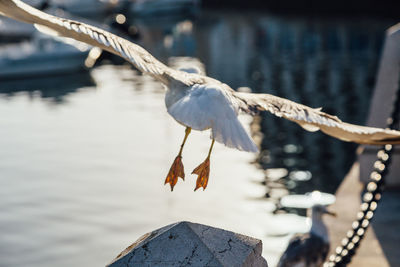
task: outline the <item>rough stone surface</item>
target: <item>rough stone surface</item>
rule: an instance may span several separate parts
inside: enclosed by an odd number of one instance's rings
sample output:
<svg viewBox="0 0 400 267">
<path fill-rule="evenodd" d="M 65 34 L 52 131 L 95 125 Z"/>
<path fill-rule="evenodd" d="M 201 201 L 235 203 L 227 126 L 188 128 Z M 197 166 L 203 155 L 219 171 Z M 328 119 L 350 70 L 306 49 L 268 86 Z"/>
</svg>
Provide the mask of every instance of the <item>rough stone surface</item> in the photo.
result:
<svg viewBox="0 0 400 267">
<path fill-rule="evenodd" d="M 261 256 L 262 248 L 262 242 L 260 240 L 225 230 L 199 224 L 188 222 L 178 222 L 153 231 L 144 235 L 126 249 L 108 266 L 113 267 L 128 266 L 230 266 L 239 266 L 266 267 L 268 262 Z"/>
<path fill-rule="evenodd" d="M 400 64 L 400 23 L 388 29 L 386 37 L 374 92 L 369 113 L 368 124 L 370 126 L 385 128 L 392 111 L 394 99 L 399 86 Z M 359 156 L 360 168 L 360 177 L 361 181 L 365 182 L 369 179 L 369 175 L 373 169 L 373 163 L 375 162 L 377 152 L 380 147 L 370 146 L 365 146 L 364 152 Z M 396 146 L 395 152 L 392 158 L 392 162 L 387 176 L 385 182 L 386 186 L 393 187 L 400 187 L 400 176 L 397 174 L 400 173 L 400 154 L 399 150 L 400 146 Z"/>
</svg>

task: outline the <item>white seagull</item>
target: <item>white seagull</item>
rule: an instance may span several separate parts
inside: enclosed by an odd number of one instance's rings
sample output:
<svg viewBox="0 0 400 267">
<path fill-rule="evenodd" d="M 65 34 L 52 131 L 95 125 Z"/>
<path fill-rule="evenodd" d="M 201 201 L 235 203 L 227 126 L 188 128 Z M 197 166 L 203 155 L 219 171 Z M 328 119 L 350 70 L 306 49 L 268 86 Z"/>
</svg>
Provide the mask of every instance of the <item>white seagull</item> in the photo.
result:
<svg viewBox="0 0 400 267">
<path fill-rule="evenodd" d="M 309 232 L 304 234 L 297 234 L 290 240 L 287 248 L 282 255 L 278 264 L 278 267 L 317 267 L 322 266 L 329 251 L 330 246 L 330 242 L 327 228 L 322 219 L 322 217 L 325 213 L 336 217 L 336 214 L 330 211 L 323 205 L 316 204 L 311 209 L 311 214 L 308 215 L 311 217 L 311 228 Z"/>
<path fill-rule="evenodd" d="M 172 191 L 180 176 L 183 180 L 185 176 L 182 161 L 182 150 L 191 129 L 200 131 L 211 129 L 211 137 L 212 141 L 209 152 L 204 162 L 194 169 L 193 173 L 198 175 L 195 190 L 201 187 L 205 189 L 208 182 L 210 167 L 210 155 L 215 140 L 229 147 L 250 152 L 258 152 L 257 147 L 238 119 L 238 115 L 240 111 L 253 114 L 257 111 L 268 111 L 277 116 L 285 118 L 297 123 L 306 130 L 311 131 L 320 130 L 327 134 L 342 140 L 365 144 L 400 144 L 400 132 L 396 131 L 355 125 L 342 122 L 338 117 L 322 112 L 320 108 L 311 108 L 286 99 L 267 94 L 259 94 L 236 92 L 228 85 L 215 79 L 203 75 L 195 68 L 176 70 L 169 67 L 160 62 L 143 48 L 127 40 L 99 28 L 80 22 L 53 16 L 36 9 L 19 0 L 0 0 L 0 14 L 24 22 L 33 24 L 40 30 L 48 33 L 71 38 L 101 48 L 124 58 L 130 62 L 139 70 L 145 74 L 149 74 L 164 85 L 166 89 L 165 102 L 169 114 L 179 123 L 186 127 L 185 136 L 179 152 L 173 163 L 164 183 L 169 183 Z"/>
</svg>

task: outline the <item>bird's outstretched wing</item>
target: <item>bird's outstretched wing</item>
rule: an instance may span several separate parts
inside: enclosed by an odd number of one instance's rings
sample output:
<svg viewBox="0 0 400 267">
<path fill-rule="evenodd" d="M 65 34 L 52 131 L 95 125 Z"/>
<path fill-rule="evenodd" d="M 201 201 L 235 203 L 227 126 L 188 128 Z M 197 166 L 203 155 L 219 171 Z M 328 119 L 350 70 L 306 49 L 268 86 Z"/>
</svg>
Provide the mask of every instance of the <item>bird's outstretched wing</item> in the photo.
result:
<svg viewBox="0 0 400 267">
<path fill-rule="evenodd" d="M 60 36 L 67 37 L 98 47 L 120 56 L 131 62 L 136 68 L 142 72 L 150 75 L 167 85 L 172 81 L 183 83 L 187 85 L 191 85 L 203 79 L 198 75 L 194 75 L 170 68 L 159 61 L 143 48 L 125 39 L 99 28 L 80 22 L 56 17 L 36 9 L 19 0 L 0 0 L 0 14 L 23 22 L 33 24 L 46 31 Z"/>
<path fill-rule="evenodd" d="M 258 94 L 238 92 L 233 92 L 234 96 L 239 100 L 240 109 L 245 112 L 252 113 L 255 111 L 267 111 L 277 116 L 296 122 L 306 130 L 311 131 L 316 131 L 320 130 L 329 135 L 344 141 L 355 142 L 361 144 L 371 144 L 375 145 L 386 144 L 400 144 L 400 132 L 398 131 L 379 128 L 360 126 L 342 122 L 338 117 L 322 112 L 320 107 L 316 109 L 282 98 L 267 94 Z"/>
</svg>

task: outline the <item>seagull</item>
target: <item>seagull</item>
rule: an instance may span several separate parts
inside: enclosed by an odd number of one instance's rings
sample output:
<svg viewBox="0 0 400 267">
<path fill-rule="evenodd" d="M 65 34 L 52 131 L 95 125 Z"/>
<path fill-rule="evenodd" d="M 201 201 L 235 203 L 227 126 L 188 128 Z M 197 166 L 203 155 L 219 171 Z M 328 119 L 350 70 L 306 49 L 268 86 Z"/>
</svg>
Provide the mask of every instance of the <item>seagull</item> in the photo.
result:
<svg viewBox="0 0 400 267">
<path fill-rule="evenodd" d="M 210 170 L 210 158 L 215 140 L 229 147 L 248 152 L 257 152 L 258 148 L 237 117 L 241 111 L 253 115 L 260 111 L 267 111 L 275 115 L 292 121 L 298 124 L 306 130 L 312 132 L 320 130 L 329 135 L 344 141 L 375 145 L 400 143 L 400 131 L 360 126 L 342 122 L 338 117 L 327 114 L 319 108 L 313 108 L 282 98 L 268 94 L 258 94 L 235 91 L 229 85 L 205 75 L 196 68 L 173 69 L 160 62 L 142 47 L 107 31 L 84 23 L 54 16 L 38 10 L 19 0 L 0 0 L 0 14 L 27 23 L 34 24 L 37 29 L 46 33 L 71 38 L 98 47 L 122 57 L 131 63 L 140 71 L 151 76 L 163 84 L 166 89 L 165 102 L 167 111 L 177 122 L 186 127 L 184 138 L 179 151 L 165 179 L 165 184 L 170 184 L 172 192 L 180 176 L 184 181 L 185 175 L 182 160 L 182 152 L 186 141 L 192 129 L 200 131 L 211 129 L 211 145 L 207 156 L 203 162 L 191 172 L 197 176 L 195 191 L 200 188 L 206 189 L 208 183 Z"/>
<path fill-rule="evenodd" d="M 325 214 L 336 216 L 336 214 L 328 210 L 325 206 L 318 204 L 312 206 L 310 215 L 311 219 L 311 228 L 308 233 L 295 235 L 289 242 L 288 246 L 284 253 L 283 253 L 277 266 L 280 267 L 317 267 L 322 266 L 329 251 L 330 243 L 327 227 L 322 220 L 322 216 Z"/>
</svg>

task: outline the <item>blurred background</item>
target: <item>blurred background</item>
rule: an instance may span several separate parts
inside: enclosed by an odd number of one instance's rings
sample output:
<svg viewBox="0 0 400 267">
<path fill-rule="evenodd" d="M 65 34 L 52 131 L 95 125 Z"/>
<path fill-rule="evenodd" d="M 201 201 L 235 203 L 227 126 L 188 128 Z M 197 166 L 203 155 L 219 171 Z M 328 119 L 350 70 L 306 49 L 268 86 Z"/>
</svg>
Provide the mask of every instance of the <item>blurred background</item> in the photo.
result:
<svg viewBox="0 0 400 267">
<path fill-rule="evenodd" d="M 308 231 L 309 225 L 304 211 L 314 200 L 331 204 L 334 200 L 333 194 L 355 160 L 357 145 L 339 141 L 319 133 L 306 132 L 295 124 L 263 113 L 255 117 L 243 116 L 243 120 L 260 147 L 260 153 L 256 155 L 232 150 L 218 144 L 213 153 L 208 190 L 193 192 L 196 177 L 188 175 L 206 156 L 210 142 L 209 132 L 191 134 L 184 151 L 183 158 L 187 174 L 186 181 L 180 180 L 173 193 L 163 182 L 184 135 L 184 129 L 165 112 L 163 86 L 148 76 L 143 76 L 128 63 L 106 52 L 100 52 L 82 44 L 41 35 L 31 26 L 0 17 L 0 266 L 103 266 L 144 233 L 180 220 L 203 223 L 253 236 L 264 241 L 263 255 L 271 266 L 275 265 L 293 233 Z M 359 124 L 365 123 L 381 51 L 385 30 L 397 22 L 400 2 L 382 1 L 306 1 L 114 0 L 31 0 L 26 2 L 54 15 L 79 20 L 106 29 L 139 44 L 163 62 L 173 67 L 191 64 L 204 68 L 207 74 L 228 84 L 233 88 L 250 87 L 253 92 L 274 94 L 314 107 L 323 107 L 326 112 L 337 115 L 344 121 Z"/>
</svg>

